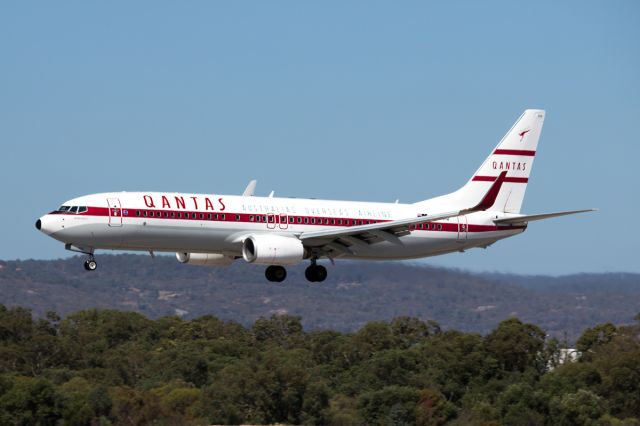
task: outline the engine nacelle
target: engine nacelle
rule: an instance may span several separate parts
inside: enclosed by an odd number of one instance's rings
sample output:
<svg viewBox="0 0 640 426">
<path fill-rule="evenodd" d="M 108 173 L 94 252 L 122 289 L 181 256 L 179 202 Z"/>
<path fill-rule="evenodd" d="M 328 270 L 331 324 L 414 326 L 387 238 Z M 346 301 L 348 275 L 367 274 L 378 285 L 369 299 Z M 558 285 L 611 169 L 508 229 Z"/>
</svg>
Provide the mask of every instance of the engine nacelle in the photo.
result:
<svg viewBox="0 0 640 426">
<path fill-rule="evenodd" d="M 243 242 L 242 251 L 243 258 L 246 262 L 251 263 L 269 265 L 291 265 L 299 263 L 303 260 L 305 252 L 302 242 L 295 237 L 261 234 L 256 234 L 248 236 Z"/>
<path fill-rule="evenodd" d="M 194 265 L 213 266 L 228 266 L 232 264 L 234 260 L 234 257 L 216 253 L 197 253 L 177 252 L 176 255 L 177 260 L 181 263 Z"/>
</svg>

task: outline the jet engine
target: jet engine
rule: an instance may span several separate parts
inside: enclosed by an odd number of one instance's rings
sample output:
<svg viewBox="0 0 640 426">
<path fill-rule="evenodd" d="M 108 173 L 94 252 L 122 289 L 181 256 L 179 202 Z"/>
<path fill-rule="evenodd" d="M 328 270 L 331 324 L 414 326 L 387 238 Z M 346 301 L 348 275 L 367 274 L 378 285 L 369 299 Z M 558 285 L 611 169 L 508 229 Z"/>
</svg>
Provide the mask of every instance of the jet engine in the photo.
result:
<svg viewBox="0 0 640 426">
<path fill-rule="evenodd" d="M 242 251 L 243 258 L 246 262 L 251 263 L 269 265 L 291 265 L 299 263 L 303 260 L 305 252 L 302 242 L 295 237 L 261 234 L 256 234 L 248 236 L 243 242 Z"/>
<path fill-rule="evenodd" d="M 181 263 L 194 265 L 215 266 L 228 266 L 232 264 L 234 260 L 234 257 L 216 253 L 197 253 L 177 252 L 176 255 L 177 260 Z"/>
</svg>

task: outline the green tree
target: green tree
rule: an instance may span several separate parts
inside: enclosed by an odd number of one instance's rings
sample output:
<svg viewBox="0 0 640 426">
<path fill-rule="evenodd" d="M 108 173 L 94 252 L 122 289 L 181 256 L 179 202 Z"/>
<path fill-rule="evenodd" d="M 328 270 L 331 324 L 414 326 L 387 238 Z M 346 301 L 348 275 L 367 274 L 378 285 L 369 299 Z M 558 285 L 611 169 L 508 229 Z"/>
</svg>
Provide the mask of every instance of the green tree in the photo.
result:
<svg viewBox="0 0 640 426">
<path fill-rule="evenodd" d="M 576 348 L 584 354 L 586 360 L 590 358 L 590 353 L 597 351 L 602 346 L 611 341 L 614 336 L 616 335 L 617 329 L 612 323 L 605 323 L 594 326 L 596 327 L 586 329 L 576 343 Z"/>
<path fill-rule="evenodd" d="M 598 395 L 588 390 L 581 389 L 576 392 L 561 395 L 552 399 L 550 403 L 550 413 L 553 420 L 553 424 L 563 426 L 582 425 L 595 424 L 595 420 L 601 417 L 606 412 L 605 403 Z"/>
<path fill-rule="evenodd" d="M 39 378 L 17 376 L 15 377 L 9 377 L 7 382 L 5 382 L 6 390 L 0 398 L 0 424 L 7 424 L 28 425 L 32 424 L 45 425 L 54 425 L 58 419 L 62 417 L 61 408 L 61 402 L 53 384 L 46 380 Z"/>
<path fill-rule="evenodd" d="M 543 350 L 545 343 L 545 332 L 535 325 L 522 323 L 519 319 L 511 318 L 500 323 L 485 339 L 487 349 L 490 354 L 498 360 L 503 370 L 510 371 L 518 371 L 522 372 L 529 368 L 533 368 L 542 373 L 546 368 L 546 360 L 540 356 Z"/>
<path fill-rule="evenodd" d="M 416 421 L 416 426 L 439 426 L 444 424 L 456 415 L 456 411 L 455 406 L 447 401 L 440 392 L 430 389 L 424 389 L 420 391 L 418 402 L 415 409 Z"/>
<path fill-rule="evenodd" d="M 370 425 L 405 424 L 409 425 L 416 423 L 416 406 L 420 398 L 420 391 L 414 388 L 399 386 L 389 386 L 381 389 L 364 393 L 358 397 L 357 405 L 360 416 Z"/>
</svg>

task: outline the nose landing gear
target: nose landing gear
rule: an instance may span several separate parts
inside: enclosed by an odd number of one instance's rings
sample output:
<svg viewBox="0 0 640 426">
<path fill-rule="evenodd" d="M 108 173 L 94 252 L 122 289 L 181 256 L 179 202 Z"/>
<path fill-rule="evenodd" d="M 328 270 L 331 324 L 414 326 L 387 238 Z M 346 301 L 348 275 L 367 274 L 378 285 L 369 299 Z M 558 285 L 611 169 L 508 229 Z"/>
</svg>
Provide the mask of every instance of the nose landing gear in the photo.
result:
<svg viewBox="0 0 640 426">
<path fill-rule="evenodd" d="M 92 255 L 89 259 L 84 262 L 84 268 L 88 271 L 93 271 L 97 269 L 97 263 L 94 257 Z"/>
</svg>

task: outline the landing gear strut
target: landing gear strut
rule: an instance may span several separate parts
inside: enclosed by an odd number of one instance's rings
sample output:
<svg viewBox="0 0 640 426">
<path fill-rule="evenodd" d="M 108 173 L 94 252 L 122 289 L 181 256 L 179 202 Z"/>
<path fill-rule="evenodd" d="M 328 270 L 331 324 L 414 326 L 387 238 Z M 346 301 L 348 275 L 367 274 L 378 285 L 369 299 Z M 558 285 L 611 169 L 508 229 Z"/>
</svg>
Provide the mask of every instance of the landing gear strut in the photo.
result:
<svg viewBox="0 0 640 426">
<path fill-rule="evenodd" d="M 272 265 L 267 267 L 265 271 L 265 276 L 269 282 L 280 282 L 284 281 L 287 275 L 286 269 L 282 266 L 278 265 Z"/>
<path fill-rule="evenodd" d="M 97 263 L 92 254 L 89 259 L 84 262 L 84 268 L 88 271 L 93 271 L 97 269 Z"/>
<path fill-rule="evenodd" d="M 316 259 L 312 259 L 310 266 L 306 268 L 305 272 L 305 276 L 308 281 L 313 282 L 323 282 L 327 277 L 327 271 L 325 267 L 321 265 L 316 265 Z"/>
</svg>

